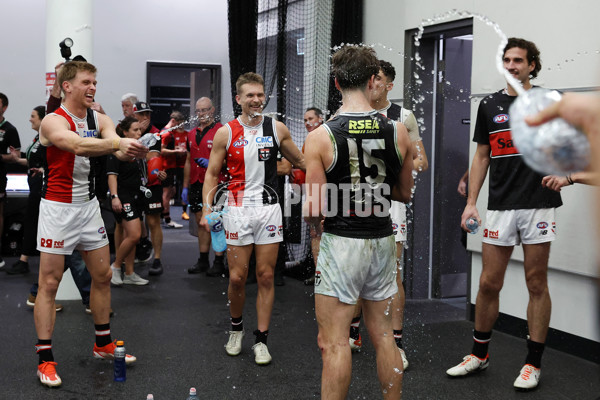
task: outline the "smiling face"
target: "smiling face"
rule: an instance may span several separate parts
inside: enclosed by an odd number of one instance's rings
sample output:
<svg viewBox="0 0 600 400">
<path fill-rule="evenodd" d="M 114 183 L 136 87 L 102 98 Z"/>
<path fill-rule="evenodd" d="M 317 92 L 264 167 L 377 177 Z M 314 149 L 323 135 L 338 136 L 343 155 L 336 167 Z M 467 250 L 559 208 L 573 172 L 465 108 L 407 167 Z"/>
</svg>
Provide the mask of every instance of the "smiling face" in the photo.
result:
<svg viewBox="0 0 600 400">
<path fill-rule="evenodd" d="M 38 132 L 41 124 L 41 120 L 37 112 L 38 111 L 32 110 L 31 115 L 29 121 L 31 124 L 32 129 Z"/>
<path fill-rule="evenodd" d="M 91 107 L 95 97 L 97 83 L 95 74 L 89 71 L 80 70 L 72 80 L 63 82 L 63 89 L 68 97 L 74 101 L 79 102 L 87 108 Z"/>
<path fill-rule="evenodd" d="M 240 91 L 236 96 L 236 101 L 241 107 L 244 114 L 252 118 L 262 113 L 266 97 L 264 91 L 264 86 L 258 83 L 245 83 L 240 87 Z"/>
<path fill-rule="evenodd" d="M 323 123 L 323 119 L 317 115 L 317 113 L 313 110 L 308 110 L 304 115 L 304 123 L 305 127 L 308 132 L 312 132 L 314 130 Z"/>
<path fill-rule="evenodd" d="M 535 69 L 535 60 L 529 63 L 527 57 L 527 50 L 519 47 L 512 47 L 504 52 L 503 63 L 504 68 L 516 79 L 525 85 L 529 83 L 529 79 L 530 73 Z"/>
</svg>

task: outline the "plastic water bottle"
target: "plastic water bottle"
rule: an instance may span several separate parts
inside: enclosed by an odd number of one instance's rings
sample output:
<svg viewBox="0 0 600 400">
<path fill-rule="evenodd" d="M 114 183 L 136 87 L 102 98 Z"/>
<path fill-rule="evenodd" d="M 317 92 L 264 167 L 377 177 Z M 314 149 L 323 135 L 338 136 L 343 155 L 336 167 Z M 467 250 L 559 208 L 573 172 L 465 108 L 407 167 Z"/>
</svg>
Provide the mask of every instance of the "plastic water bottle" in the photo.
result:
<svg viewBox="0 0 600 400">
<path fill-rule="evenodd" d="M 522 156 L 524 161 L 532 168 L 544 174 L 564 175 L 583 170 L 589 163 L 591 156 L 590 144 L 585 134 L 574 127 L 561 118 L 554 119 L 537 127 L 532 127 L 526 124 L 524 120 L 526 116 L 533 115 L 560 100 L 562 96 L 559 92 L 541 88 L 533 88 L 519 95 L 509 108 L 511 132 L 514 145 Z"/>
<path fill-rule="evenodd" d="M 200 398 L 197 395 L 197 393 L 196 388 L 192 387 L 191 389 L 190 387 L 189 397 L 188 395 L 187 400 L 197 400 Z"/>
<path fill-rule="evenodd" d="M 114 381 L 119 382 L 124 382 L 126 379 L 126 365 L 125 358 L 126 354 L 123 341 L 117 341 L 117 346 L 114 352 Z"/>
<path fill-rule="evenodd" d="M 149 148 L 156 144 L 160 138 L 160 133 L 147 133 L 137 140 L 145 146 Z"/>
<path fill-rule="evenodd" d="M 154 398 L 153 394 L 149 394 L 148 393 L 147 398 L 146 400 L 154 400 Z"/>
<path fill-rule="evenodd" d="M 478 232 L 479 225 L 477 220 L 473 218 L 469 218 L 466 222 L 466 227 L 471 231 L 468 233 L 475 234 Z"/>
<path fill-rule="evenodd" d="M 215 252 L 221 252 L 225 251 L 227 247 L 224 229 L 222 221 L 222 213 L 214 211 L 206 217 L 207 220 L 210 227 L 211 233 L 212 246 Z"/>
</svg>

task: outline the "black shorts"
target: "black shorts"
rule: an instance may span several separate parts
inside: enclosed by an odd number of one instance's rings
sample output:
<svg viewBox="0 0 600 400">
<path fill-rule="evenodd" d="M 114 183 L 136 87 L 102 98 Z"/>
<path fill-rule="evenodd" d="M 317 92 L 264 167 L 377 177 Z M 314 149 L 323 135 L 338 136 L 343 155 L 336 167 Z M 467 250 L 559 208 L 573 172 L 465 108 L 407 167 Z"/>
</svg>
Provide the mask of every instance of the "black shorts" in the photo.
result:
<svg viewBox="0 0 600 400">
<path fill-rule="evenodd" d="M 162 186 L 165 187 L 171 187 L 176 186 L 177 182 L 183 182 L 183 168 L 172 168 L 166 170 L 167 176 L 167 178 L 163 181 L 162 182 Z"/>
<path fill-rule="evenodd" d="M 146 207 L 146 203 L 143 196 L 143 193 L 124 193 L 122 192 L 118 195 L 122 205 L 122 210 L 119 214 L 113 211 L 113 213 L 117 222 L 121 223 L 122 220 L 130 221 L 135 219 L 142 218 L 143 213 Z"/>
<path fill-rule="evenodd" d="M 191 212 L 196 213 L 202 211 L 202 197 L 203 183 L 199 182 L 196 182 L 190 185 L 188 199 Z"/>
<path fill-rule="evenodd" d="M 162 189 L 161 185 L 154 185 L 147 188 L 152 191 L 152 196 L 149 198 L 145 198 L 146 204 L 145 210 L 146 214 L 155 214 L 163 212 L 162 197 Z"/>
</svg>

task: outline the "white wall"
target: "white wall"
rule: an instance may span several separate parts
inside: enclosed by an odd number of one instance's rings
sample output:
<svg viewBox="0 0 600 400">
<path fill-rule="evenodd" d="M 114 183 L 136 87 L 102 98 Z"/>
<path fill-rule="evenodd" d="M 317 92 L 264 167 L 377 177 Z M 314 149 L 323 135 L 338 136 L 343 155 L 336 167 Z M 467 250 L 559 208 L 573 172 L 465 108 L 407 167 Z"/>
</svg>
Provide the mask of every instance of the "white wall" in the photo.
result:
<svg viewBox="0 0 600 400">
<path fill-rule="evenodd" d="M 125 92 L 133 92 L 144 98 L 146 94 L 146 61 L 159 61 L 185 63 L 218 64 L 222 66 L 222 109 L 224 114 L 232 115 L 229 72 L 227 6 L 227 1 L 192 0 L 179 0 L 162 1 L 154 0 L 103 0 L 93 2 L 93 62 L 98 68 L 98 84 L 96 100 L 101 103 L 108 115 L 115 120 L 121 118 L 120 99 Z M 3 18 L 4 45 L 0 65 L 0 91 L 8 95 L 10 104 L 6 114 L 7 119 L 17 127 L 23 144 L 29 144 L 34 134 L 28 121 L 32 108 L 44 102 L 45 84 L 45 64 L 46 1 L 41 0 L 0 1 L 0 14 Z M 60 61 L 60 50 L 56 42 L 56 62 Z M 73 55 L 79 54 L 78 43 L 74 42 Z"/>
<path fill-rule="evenodd" d="M 600 85 L 600 41 L 597 36 L 597 16 L 600 12 L 600 3 L 593 0 L 578 1 L 576 7 L 565 8 L 563 1 L 527 2 L 511 0 L 500 3 L 489 0 L 460 0 L 436 1 L 406 0 L 402 2 L 383 0 L 377 2 L 365 1 L 364 43 L 374 44 L 379 56 L 392 62 L 398 71 L 392 98 L 402 98 L 404 60 L 402 56 L 405 30 L 417 28 L 421 21 L 444 13 L 452 9 L 466 10 L 483 15 L 498 23 L 507 36 L 523 37 L 535 42 L 540 49 L 543 68 L 535 84 L 552 88 L 586 90 Z M 558 238 L 552 245 L 550 260 L 549 283 L 553 304 L 551 327 L 599 342 L 596 303 L 596 288 L 593 277 L 597 275 L 596 264 L 597 241 L 591 208 L 594 203 L 593 189 L 577 185 L 563 189 L 564 206 L 559 209 L 557 218 Z M 497 34 L 483 22 L 475 20 L 471 87 L 473 95 L 483 95 L 504 87 L 505 82 L 495 69 L 495 56 L 499 41 Z M 517 247 L 507 272 L 506 281 L 501 297 L 501 312 L 524 319 L 527 296 L 522 265 L 522 251 Z M 475 299 L 481 267 L 481 237 L 469 235 L 469 249 L 474 251 L 472 267 L 471 298 Z M 486 180 L 478 202 L 480 214 L 485 215 L 488 193 Z M 472 101 L 471 121 L 475 120 L 479 98 Z M 471 159 L 476 146 L 472 144 L 470 149 Z"/>
</svg>

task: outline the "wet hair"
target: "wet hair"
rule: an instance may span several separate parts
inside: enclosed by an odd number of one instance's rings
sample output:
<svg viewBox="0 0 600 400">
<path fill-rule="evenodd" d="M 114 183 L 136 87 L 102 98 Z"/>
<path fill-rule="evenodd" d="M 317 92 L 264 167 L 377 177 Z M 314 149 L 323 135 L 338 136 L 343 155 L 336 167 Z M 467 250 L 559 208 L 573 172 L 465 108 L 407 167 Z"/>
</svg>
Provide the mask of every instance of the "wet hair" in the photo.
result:
<svg viewBox="0 0 600 400">
<path fill-rule="evenodd" d="M 323 118 L 323 113 L 319 108 L 315 107 L 311 107 L 307 109 L 306 109 L 305 113 L 310 111 L 314 111 L 318 118 Z"/>
<path fill-rule="evenodd" d="M 341 89 L 361 88 L 365 86 L 370 78 L 379 72 L 379 63 L 375 51 L 370 47 L 351 45 L 346 45 L 335 52 L 332 58 L 332 72 L 338 83 Z"/>
<path fill-rule="evenodd" d="M 122 137 L 125 137 L 124 132 L 129 130 L 131 128 L 132 124 L 138 122 L 138 120 L 132 116 L 128 116 L 121 120 L 118 126 L 117 127 L 117 134 Z"/>
<path fill-rule="evenodd" d="M 504 49 L 503 54 L 505 54 L 507 50 L 517 47 L 526 50 L 527 55 L 528 65 L 535 61 L 535 66 L 530 74 L 532 78 L 536 78 L 538 74 L 542 67 L 540 55 L 540 52 L 537 47 L 533 42 L 520 38 L 512 37 L 508 39 L 508 42 Z"/>
<path fill-rule="evenodd" d="M 127 93 L 123 95 L 121 99 L 121 102 L 128 101 L 134 104 L 137 102 L 138 102 L 138 96 L 133 93 Z"/>
<path fill-rule="evenodd" d="M 81 61 L 72 61 L 63 65 L 59 72 L 58 77 L 58 82 L 61 89 L 64 82 L 73 80 L 76 76 L 78 72 L 83 71 L 87 71 L 94 74 L 98 71 L 95 66 L 89 63 Z"/>
<path fill-rule="evenodd" d="M 170 114 L 170 118 L 174 119 L 177 121 L 185 121 L 186 118 L 185 117 L 183 113 L 179 111 L 174 111 Z"/>
<path fill-rule="evenodd" d="M 9 103 L 8 98 L 4 93 L 0 93 L 0 100 L 2 101 L 2 105 L 5 107 L 7 107 Z"/>
<path fill-rule="evenodd" d="M 395 81 L 396 73 L 395 69 L 391 63 L 384 60 L 379 60 L 379 63 L 380 69 L 383 73 L 389 80 L 391 82 Z"/>
<path fill-rule="evenodd" d="M 250 83 L 254 83 L 262 85 L 264 89 L 264 80 L 262 76 L 256 73 L 252 72 L 248 72 L 243 74 L 237 79 L 236 84 L 236 91 L 238 95 L 241 91 L 241 87 L 245 84 Z"/>
<path fill-rule="evenodd" d="M 42 105 L 38 106 L 37 106 L 33 109 L 37 114 L 40 120 L 43 119 L 46 113 L 46 107 Z"/>
</svg>

